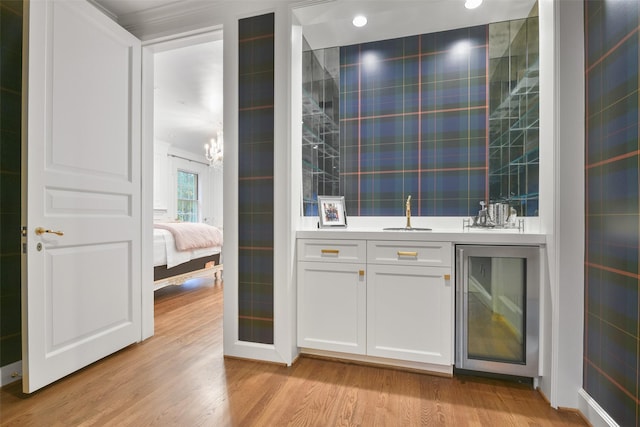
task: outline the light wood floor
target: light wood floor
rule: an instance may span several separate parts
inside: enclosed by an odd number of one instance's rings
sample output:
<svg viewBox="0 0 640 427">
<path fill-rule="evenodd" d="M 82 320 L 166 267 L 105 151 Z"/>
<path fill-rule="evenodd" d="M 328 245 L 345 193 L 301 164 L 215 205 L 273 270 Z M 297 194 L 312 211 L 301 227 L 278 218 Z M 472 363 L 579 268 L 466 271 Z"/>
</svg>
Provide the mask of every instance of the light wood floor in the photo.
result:
<svg viewBox="0 0 640 427">
<path fill-rule="evenodd" d="M 21 384 L 17 382 L 0 389 L 0 421 L 3 426 L 361 426 L 587 426 L 576 413 L 553 410 L 536 391 L 525 385 L 469 376 L 447 378 L 301 357 L 292 367 L 222 358 L 222 285 L 201 280 L 196 286 L 164 288 L 156 293 L 156 336 L 142 343 L 130 347 L 29 396 L 21 394 Z"/>
</svg>

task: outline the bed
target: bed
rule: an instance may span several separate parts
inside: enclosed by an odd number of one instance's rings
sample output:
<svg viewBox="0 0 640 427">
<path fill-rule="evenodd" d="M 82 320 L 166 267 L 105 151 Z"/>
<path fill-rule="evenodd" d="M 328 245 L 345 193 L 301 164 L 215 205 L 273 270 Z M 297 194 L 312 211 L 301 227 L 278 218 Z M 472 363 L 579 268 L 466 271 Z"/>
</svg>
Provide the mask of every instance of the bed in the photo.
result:
<svg viewBox="0 0 640 427">
<path fill-rule="evenodd" d="M 223 266 L 220 260 L 223 241 L 221 230 L 217 227 L 199 223 L 154 223 L 153 257 L 154 263 L 154 291 L 169 285 L 179 285 L 192 278 L 214 276 L 217 281 L 221 278 Z"/>
</svg>

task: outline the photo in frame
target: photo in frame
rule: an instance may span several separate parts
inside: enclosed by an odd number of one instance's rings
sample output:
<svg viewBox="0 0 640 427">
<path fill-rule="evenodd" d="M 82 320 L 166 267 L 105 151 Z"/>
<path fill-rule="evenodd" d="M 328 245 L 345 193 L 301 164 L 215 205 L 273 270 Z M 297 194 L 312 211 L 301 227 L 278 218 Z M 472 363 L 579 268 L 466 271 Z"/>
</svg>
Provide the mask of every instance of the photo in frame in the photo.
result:
<svg viewBox="0 0 640 427">
<path fill-rule="evenodd" d="M 347 223 L 346 218 L 346 211 L 345 207 L 344 196 L 318 196 L 318 204 L 319 226 L 320 228 L 339 227 L 346 227 Z"/>
</svg>

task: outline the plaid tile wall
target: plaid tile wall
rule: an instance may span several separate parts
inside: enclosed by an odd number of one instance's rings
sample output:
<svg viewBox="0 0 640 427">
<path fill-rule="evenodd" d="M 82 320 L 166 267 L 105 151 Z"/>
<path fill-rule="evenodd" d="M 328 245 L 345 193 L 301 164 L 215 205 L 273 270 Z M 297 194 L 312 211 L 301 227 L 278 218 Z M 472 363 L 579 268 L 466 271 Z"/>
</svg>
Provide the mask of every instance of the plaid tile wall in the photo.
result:
<svg viewBox="0 0 640 427">
<path fill-rule="evenodd" d="M 341 188 L 344 194 L 348 214 L 360 216 L 383 216 L 404 215 L 404 201 L 411 194 L 414 215 L 466 216 L 477 214 L 480 200 L 487 200 L 487 137 L 488 127 L 487 86 L 488 26 L 479 26 L 449 31 L 348 46 L 340 48 L 340 112 Z"/>
<path fill-rule="evenodd" d="M 639 392 L 640 304 L 639 296 L 640 272 L 638 267 L 640 238 L 639 139 L 638 81 L 640 4 L 637 0 L 586 0 L 585 5 L 586 92 L 586 182 L 585 315 L 583 388 L 622 426 L 640 426 Z"/>
<path fill-rule="evenodd" d="M 21 350 L 21 240 L 19 232 L 21 224 L 21 121 L 22 95 L 22 62 L 23 2 L 1 0 L 0 5 L 0 182 L 0 360 L 0 367 L 21 360 L 22 355 Z"/>
<path fill-rule="evenodd" d="M 274 169 L 274 13 L 239 20 L 239 222 L 239 340 L 244 341 L 272 344 L 274 339 L 273 322 L 273 267 Z"/>
</svg>

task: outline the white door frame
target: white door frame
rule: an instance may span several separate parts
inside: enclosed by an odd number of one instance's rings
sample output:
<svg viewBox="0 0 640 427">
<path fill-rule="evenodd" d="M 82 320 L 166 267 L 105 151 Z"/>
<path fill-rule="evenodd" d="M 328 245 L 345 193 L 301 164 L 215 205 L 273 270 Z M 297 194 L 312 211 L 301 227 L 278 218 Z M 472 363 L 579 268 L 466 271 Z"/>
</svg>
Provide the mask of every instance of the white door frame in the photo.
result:
<svg viewBox="0 0 640 427">
<path fill-rule="evenodd" d="M 301 115 L 301 63 L 302 33 L 293 13 L 294 1 L 264 0 L 260 2 L 233 2 L 217 9 L 215 14 L 200 13 L 199 23 L 207 22 L 201 29 L 168 35 L 162 31 L 156 31 L 157 38 L 143 41 L 143 103 L 142 110 L 143 142 L 142 152 L 143 158 L 143 252 L 142 339 L 153 336 L 152 245 L 152 230 L 153 207 L 151 186 L 153 179 L 153 49 L 192 42 L 196 38 L 224 28 L 223 44 L 225 155 L 223 202 L 225 238 L 223 252 L 225 268 L 224 309 L 224 352 L 226 356 L 261 360 L 290 365 L 298 354 L 295 336 L 296 299 L 295 278 L 295 233 L 300 223 L 300 179 L 290 179 L 301 176 L 300 162 L 291 160 L 301 156 L 301 147 L 292 148 L 291 140 L 300 141 L 302 132 L 301 121 L 292 119 Z M 289 183 L 289 185 L 275 185 L 274 196 L 277 213 L 274 225 L 274 345 L 239 341 L 238 336 L 238 157 L 237 149 L 238 129 L 238 19 L 275 12 L 275 51 L 274 55 L 275 77 L 275 139 L 274 154 L 276 159 L 274 179 L 276 183 Z M 198 23 L 179 20 L 178 28 L 194 28 Z"/>
<path fill-rule="evenodd" d="M 142 197 L 142 311 L 142 341 L 154 335 L 153 255 L 153 196 L 154 124 L 154 57 L 155 53 L 189 46 L 210 41 L 220 40 L 222 36 L 222 26 L 215 26 L 196 31 L 144 42 L 142 53 Z"/>
</svg>

